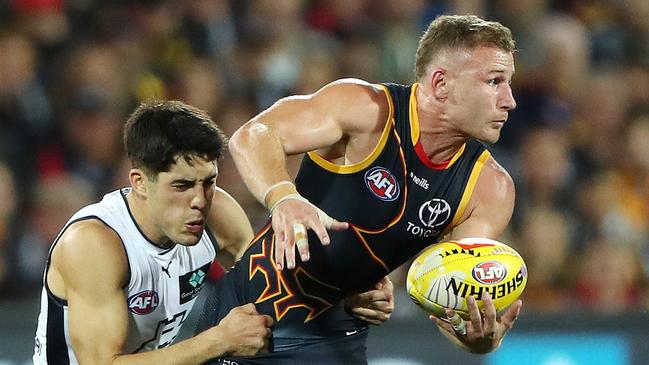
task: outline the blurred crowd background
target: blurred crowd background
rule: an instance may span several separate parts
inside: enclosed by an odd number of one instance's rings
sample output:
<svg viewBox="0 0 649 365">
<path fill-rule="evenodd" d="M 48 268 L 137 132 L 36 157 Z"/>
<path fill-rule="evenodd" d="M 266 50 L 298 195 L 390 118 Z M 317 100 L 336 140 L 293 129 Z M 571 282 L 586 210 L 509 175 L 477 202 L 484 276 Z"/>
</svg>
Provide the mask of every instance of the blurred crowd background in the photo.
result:
<svg viewBox="0 0 649 365">
<path fill-rule="evenodd" d="M 516 210 L 509 231 L 500 239 L 520 250 L 529 265 L 530 281 L 524 295 L 525 312 L 593 311 L 601 314 L 648 310 L 649 248 L 649 2 L 645 0 L 438 0 L 180 0 L 176 1 L 0 0 L 0 300 L 37 297 L 48 248 L 64 222 L 80 207 L 100 199 L 103 194 L 128 183 L 121 137 L 123 121 L 139 102 L 151 97 L 181 100 L 206 110 L 228 135 L 247 120 L 282 96 L 314 92 L 326 83 L 341 77 L 355 77 L 374 82 L 414 82 L 414 56 L 419 36 L 434 17 L 444 13 L 474 13 L 511 27 L 518 47 L 513 88 L 519 107 L 511 113 L 500 142 L 489 148 L 515 179 L 517 190 Z M 268 214 L 246 191 L 228 155 L 220 163 L 219 184 L 240 200 L 256 228 L 260 228 Z M 394 274 L 396 290 L 404 290 L 403 272 Z M 290 162 L 295 169 L 299 156 Z"/>
</svg>

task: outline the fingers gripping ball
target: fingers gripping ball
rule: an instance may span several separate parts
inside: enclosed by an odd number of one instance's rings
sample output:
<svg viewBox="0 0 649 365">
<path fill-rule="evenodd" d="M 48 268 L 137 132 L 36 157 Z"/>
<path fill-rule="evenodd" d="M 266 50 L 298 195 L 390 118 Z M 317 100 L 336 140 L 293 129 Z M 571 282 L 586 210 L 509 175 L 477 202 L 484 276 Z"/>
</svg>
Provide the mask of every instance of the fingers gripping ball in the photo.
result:
<svg viewBox="0 0 649 365">
<path fill-rule="evenodd" d="M 522 294 L 528 279 L 526 266 L 521 256 L 512 248 L 501 242 L 483 238 L 468 238 L 462 240 L 445 242 L 432 246 L 421 253 L 412 263 L 407 276 L 407 291 L 411 299 L 424 310 L 439 317 L 446 317 L 445 308 L 452 308 L 464 318 L 469 317 L 466 299 L 469 295 L 474 297 L 480 309 L 483 309 L 482 294 L 485 290 L 490 293 L 497 311 L 500 311 L 510 305 Z"/>
</svg>

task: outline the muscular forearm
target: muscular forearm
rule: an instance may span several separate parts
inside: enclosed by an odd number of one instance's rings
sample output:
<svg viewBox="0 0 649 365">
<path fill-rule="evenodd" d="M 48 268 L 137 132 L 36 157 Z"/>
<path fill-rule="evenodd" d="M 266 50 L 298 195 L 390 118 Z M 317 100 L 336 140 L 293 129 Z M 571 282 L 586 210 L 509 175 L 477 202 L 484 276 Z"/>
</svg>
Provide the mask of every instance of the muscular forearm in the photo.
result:
<svg viewBox="0 0 649 365">
<path fill-rule="evenodd" d="M 165 348 L 143 353 L 123 355 L 116 357 L 112 363 L 114 365 L 127 365 L 136 364 L 141 365 L 187 364 L 187 365 L 203 363 L 210 359 L 226 355 L 229 350 L 225 341 L 210 338 L 205 332 L 194 337 Z"/>
<path fill-rule="evenodd" d="M 264 197 L 267 188 L 280 181 L 291 181 L 286 165 L 286 156 L 279 137 L 266 125 L 257 121 L 250 121 L 235 133 L 230 140 L 229 149 L 238 170 L 249 190 L 262 204 L 266 204 Z M 288 186 L 280 188 L 284 191 Z"/>
</svg>

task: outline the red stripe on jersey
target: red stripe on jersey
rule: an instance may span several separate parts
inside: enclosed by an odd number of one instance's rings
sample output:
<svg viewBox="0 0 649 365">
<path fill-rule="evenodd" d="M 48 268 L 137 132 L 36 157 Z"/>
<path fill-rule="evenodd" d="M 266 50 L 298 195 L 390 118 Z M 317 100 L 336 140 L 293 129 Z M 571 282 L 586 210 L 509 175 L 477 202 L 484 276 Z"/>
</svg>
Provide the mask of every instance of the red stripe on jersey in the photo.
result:
<svg viewBox="0 0 649 365">
<path fill-rule="evenodd" d="M 442 163 L 440 164 L 436 164 L 431 161 L 430 160 L 426 154 L 420 141 L 418 141 L 414 147 L 417 155 L 423 164 L 432 169 L 437 170 L 442 170 L 447 168 L 450 161 L 450 160 Z"/>
</svg>

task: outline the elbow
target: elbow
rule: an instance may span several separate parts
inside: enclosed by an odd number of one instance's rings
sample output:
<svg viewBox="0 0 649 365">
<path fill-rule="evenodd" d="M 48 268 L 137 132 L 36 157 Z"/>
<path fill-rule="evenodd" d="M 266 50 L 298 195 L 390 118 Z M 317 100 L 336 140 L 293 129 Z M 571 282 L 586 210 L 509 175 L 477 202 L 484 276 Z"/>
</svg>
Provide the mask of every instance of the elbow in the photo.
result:
<svg viewBox="0 0 649 365">
<path fill-rule="evenodd" d="M 270 126 L 256 119 L 254 119 L 249 121 L 242 126 L 233 134 L 228 143 L 228 148 L 231 155 L 236 160 L 245 156 L 253 152 L 257 149 L 264 146 L 268 146 L 280 141 L 280 139 Z"/>
<path fill-rule="evenodd" d="M 228 149 L 231 155 L 235 158 L 241 153 L 242 146 L 244 143 L 243 141 L 246 139 L 245 134 L 247 133 L 243 130 L 243 126 L 234 132 L 234 134 L 228 139 Z"/>
<path fill-rule="evenodd" d="M 230 138 L 228 144 L 228 148 L 230 153 L 235 159 L 239 156 L 244 155 L 254 145 L 253 141 L 257 138 L 255 135 L 260 128 L 256 125 L 262 124 L 253 120 L 252 120 L 243 125 L 238 129 L 234 133 Z"/>
</svg>

